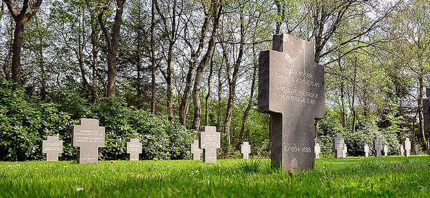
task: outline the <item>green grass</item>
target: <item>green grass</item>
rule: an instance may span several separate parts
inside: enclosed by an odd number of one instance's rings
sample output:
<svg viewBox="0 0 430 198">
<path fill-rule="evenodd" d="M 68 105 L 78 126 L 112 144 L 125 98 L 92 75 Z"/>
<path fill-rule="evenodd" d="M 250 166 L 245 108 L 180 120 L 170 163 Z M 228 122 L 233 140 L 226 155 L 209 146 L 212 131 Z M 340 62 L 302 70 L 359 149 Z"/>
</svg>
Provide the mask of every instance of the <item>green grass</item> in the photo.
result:
<svg viewBox="0 0 430 198">
<path fill-rule="evenodd" d="M 269 168 L 270 160 L 256 160 L 248 162 L 241 160 L 220 160 L 215 164 L 204 164 L 200 161 L 140 161 L 136 162 L 126 161 L 103 161 L 96 165 L 80 165 L 70 161 L 54 162 L 42 162 L 38 161 L 22 162 L 0 162 L 0 197 L 128 197 L 376 197 L 430 197 L 430 161 L 429 156 L 412 156 L 408 158 L 397 156 L 376 158 L 316 159 L 315 170 L 290 174 L 286 172 Z"/>
</svg>

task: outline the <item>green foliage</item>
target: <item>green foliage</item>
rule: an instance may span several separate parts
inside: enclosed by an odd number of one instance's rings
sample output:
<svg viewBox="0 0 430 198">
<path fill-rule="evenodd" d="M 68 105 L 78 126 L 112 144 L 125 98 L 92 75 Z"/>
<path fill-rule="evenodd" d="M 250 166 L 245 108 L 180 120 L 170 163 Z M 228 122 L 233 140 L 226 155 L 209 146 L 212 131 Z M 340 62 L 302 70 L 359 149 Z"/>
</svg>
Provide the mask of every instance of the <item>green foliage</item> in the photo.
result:
<svg viewBox="0 0 430 198">
<path fill-rule="evenodd" d="M 142 159 L 184 159 L 189 157 L 189 146 L 195 138 L 195 134 L 176 123 L 169 122 L 166 117 L 153 115 L 145 111 L 126 106 L 124 100 L 120 98 L 115 98 L 111 100 L 102 100 L 96 104 L 90 105 L 75 92 L 71 89 L 67 89 L 58 96 L 58 101 L 46 103 L 30 98 L 25 98 L 23 91 L 19 89 L 15 91 L 7 88 L 9 85 L 7 81 L 2 81 L 0 92 L 0 129 L 1 133 L 0 140 L 0 160 L 37 160 L 45 158 L 40 149 L 42 141 L 46 136 L 58 134 L 64 142 L 64 152 L 59 159 L 75 159 L 77 149 L 72 147 L 72 126 L 78 123 L 79 118 L 92 118 L 99 119 L 100 125 L 106 128 L 106 146 L 100 149 L 101 159 L 127 159 L 128 155 L 125 150 L 126 142 L 133 138 L 138 138 L 143 144 Z"/>
<path fill-rule="evenodd" d="M 428 156 L 412 156 L 408 158 L 397 156 L 376 158 L 317 159 L 314 170 L 289 174 L 285 171 L 270 168 L 270 160 L 261 160 L 259 168 L 248 168 L 249 172 L 242 172 L 243 168 L 239 165 L 243 160 L 220 160 L 215 164 L 205 164 L 200 161 L 117 161 L 102 161 L 97 165 L 83 165 L 68 161 L 54 162 L 0 162 L 0 197 L 120 197 L 124 196 L 131 197 L 430 197 L 430 160 Z"/>
</svg>

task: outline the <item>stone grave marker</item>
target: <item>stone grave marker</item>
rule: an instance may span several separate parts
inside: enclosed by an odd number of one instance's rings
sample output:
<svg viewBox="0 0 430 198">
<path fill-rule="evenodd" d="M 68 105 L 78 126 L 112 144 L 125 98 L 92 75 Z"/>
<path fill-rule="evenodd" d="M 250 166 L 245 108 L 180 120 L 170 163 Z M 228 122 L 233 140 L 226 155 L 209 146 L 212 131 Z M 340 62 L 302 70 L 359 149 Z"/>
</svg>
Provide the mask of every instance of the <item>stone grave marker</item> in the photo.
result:
<svg viewBox="0 0 430 198">
<path fill-rule="evenodd" d="M 298 171 L 313 168 L 315 155 L 314 151 L 315 119 L 320 119 L 325 116 L 324 99 L 324 73 L 323 66 L 319 65 L 314 62 L 314 47 L 312 43 L 294 37 L 286 34 L 273 36 L 272 50 L 261 52 L 259 58 L 259 91 L 258 102 L 259 112 L 270 113 L 271 147 L 271 156 L 272 166 L 278 167 L 281 166 L 285 170 L 289 170 Z"/>
<path fill-rule="evenodd" d="M 216 127 L 212 126 L 204 126 L 204 131 L 199 133 L 200 142 L 199 140 L 200 145 L 199 147 L 204 150 L 203 156 L 204 156 L 203 162 L 208 163 L 215 163 L 217 160 L 217 149 L 220 148 L 220 133 L 216 131 Z"/>
<path fill-rule="evenodd" d="M 337 135 L 334 142 L 336 143 L 334 145 L 336 153 L 336 158 L 342 158 L 343 156 L 343 151 L 345 147 L 344 138 L 343 139 L 342 134 L 337 134 Z"/>
<path fill-rule="evenodd" d="M 364 147 L 365 156 L 366 158 L 369 157 L 369 150 L 370 152 L 368 144 L 365 144 Z"/>
<path fill-rule="evenodd" d="M 347 157 L 347 146 L 348 145 L 344 144 L 344 148 L 342 152 L 342 157 L 345 158 Z"/>
<path fill-rule="evenodd" d="M 60 141 L 58 136 L 47 136 L 47 140 L 43 140 L 42 143 L 42 153 L 46 153 L 47 157 L 47 161 L 58 161 L 58 155 L 61 153 L 63 153 L 63 141 Z"/>
<path fill-rule="evenodd" d="M 415 155 L 418 155 L 419 151 L 418 145 L 416 143 L 415 145 Z"/>
<path fill-rule="evenodd" d="M 80 147 L 79 152 L 78 164 L 98 163 L 98 147 L 104 147 L 105 143 L 105 128 L 99 126 L 99 121 L 95 119 L 90 119 L 80 118 L 80 125 L 74 125 L 73 130 L 73 139 L 72 143 L 74 147 Z"/>
<path fill-rule="evenodd" d="M 251 152 L 251 148 L 249 142 L 243 142 L 243 144 L 241 146 L 241 152 L 243 156 L 243 159 L 249 159 L 249 155 Z"/>
<path fill-rule="evenodd" d="M 203 151 L 201 151 L 203 150 L 199 148 L 199 140 L 194 140 L 194 141 L 191 145 L 191 152 L 193 155 L 193 160 L 200 160 L 200 156 Z"/>
<path fill-rule="evenodd" d="M 376 136 L 374 141 L 375 155 L 377 157 L 381 157 L 381 150 L 383 149 L 382 147 L 382 143 L 381 139 L 377 136 Z"/>
<path fill-rule="evenodd" d="M 130 155 L 130 160 L 133 161 L 138 161 L 139 159 L 139 154 L 142 153 L 142 143 L 140 143 L 138 139 L 134 138 L 136 139 L 130 139 L 130 142 L 127 142 L 127 153 L 131 154 Z"/>
<path fill-rule="evenodd" d="M 387 145 L 384 145 L 383 149 L 384 151 L 384 156 L 388 156 L 389 149 Z"/>
<path fill-rule="evenodd" d="M 319 143 L 316 143 L 314 148 L 315 152 L 315 158 L 320 158 L 320 156 L 321 148 Z"/>
<path fill-rule="evenodd" d="M 404 153 L 404 146 L 402 145 L 400 145 L 400 153 L 403 157 Z"/>
<path fill-rule="evenodd" d="M 410 138 L 406 138 L 405 143 L 404 141 L 404 145 L 406 153 L 405 154 L 407 157 L 410 156 L 411 147 L 411 143 L 409 139 Z"/>
</svg>

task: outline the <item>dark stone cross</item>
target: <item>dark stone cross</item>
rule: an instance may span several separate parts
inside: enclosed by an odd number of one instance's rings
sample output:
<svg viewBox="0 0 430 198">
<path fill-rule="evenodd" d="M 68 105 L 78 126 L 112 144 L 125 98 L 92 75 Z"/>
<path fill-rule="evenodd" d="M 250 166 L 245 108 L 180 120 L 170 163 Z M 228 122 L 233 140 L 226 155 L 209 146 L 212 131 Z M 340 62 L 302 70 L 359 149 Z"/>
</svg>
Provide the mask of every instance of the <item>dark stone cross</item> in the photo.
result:
<svg viewBox="0 0 430 198">
<path fill-rule="evenodd" d="M 208 163 L 215 163 L 217 160 L 217 148 L 220 148 L 220 133 L 216 131 L 216 127 L 212 126 L 204 126 L 204 131 L 199 133 L 200 137 L 200 142 L 199 140 L 200 145 L 199 147 L 204 150 L 203 156 L 204 156 L 203 162 Z"/>
<path fill-rule="evenodd" d="M 375 155 L 377 157 L 381 157 L 382 143 L 381 139 L 377 136 L 376 136 L 374 141 Z"/>
<path fill-rule="evenodd" d="M 127 142 L 127 153 L 131 154 L 130 155 L 130 160 L 133 161 L 138 161 L 139 159 L 139 154 L 142 153 L 142 143 L 140 143 L 138 139 L 134 138 L 136 139 L 130 139 L 130 142 Z"/>
<path fill-rule="evenodd" d="M 272 166 L 278 167 L 282 166 L 283 169 L 297 171 L 309 169 L 314 167 L 315 156 L 314 149 L 315 125 L 315 119 L 319 119 L 323 118 L 325 114 L 324 77 L 324 71 L 322 66 L 314 63 L 314 47 L 312 43 L 294 37 L 286 34 L 273 36 L 273 41 L 272 50 L 260 52 L 259 61 L 259 90 L 258 103 L 259 111 L 265 113 L 269 113 L 271 118 L 270 124 L 271 140 L 271 156 Z"/>
<path fill-rule="evenodd" d="M 199 140 L 194 140 L 193 144 L 191 144 L 191 150 L 190 148 L 192 155 L 193 153 L 193 160 L 200 160 L 200 156 L 203 151 L 201 151 L 203 150 L 199 148 Z"/>
<path fill-rule="evenodd" d="M 337 135 L 334 142 L 335 142 L 334 145 L 336 153 L 336 158 L 340 158 L 344 157 L 344 154 L 343 153 L 345 148 L 344 137 L 343 139 L 342 134 L 337 134 Z"/>
<path fill-rule="evenodd" d="M 63 141 L 60 141 L 58 136 L 48 136 L 47 139 L 42 141 L 42 152 L 47 154 L 47 161 L 58 161 L 58 155 L 63 152 Z"/>
<path fill-rule="evenodd" d="M 75 125 L 73 128 L 73 141 L 72 143 L 74 147 L 80 147 L 79 151 L 79 155 L 78 162 L 80 164 L 94 163 L 98 163 L 98 147 L 104 147 L 105 143 L 105 128 L 99 126 L 99 121 L 95 119 L 86 119 L 82 118 L 80 121 L 80 125 Z"/>
</svg>

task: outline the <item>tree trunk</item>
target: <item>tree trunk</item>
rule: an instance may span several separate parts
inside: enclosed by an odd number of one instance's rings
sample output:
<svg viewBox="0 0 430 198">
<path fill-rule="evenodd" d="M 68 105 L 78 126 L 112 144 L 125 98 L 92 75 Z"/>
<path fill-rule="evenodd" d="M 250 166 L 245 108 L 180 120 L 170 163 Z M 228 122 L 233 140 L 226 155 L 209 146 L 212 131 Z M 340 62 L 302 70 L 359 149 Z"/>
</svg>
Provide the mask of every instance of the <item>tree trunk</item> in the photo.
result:
<svg viewBox="0 0 430 198">
<path fill-rule="evenodd" d="M 246 125 L 247 118 L 251 109 L 253 105 L 253 100 L 255 88 L 256 80 L 258 65 L 258 59 L 256 55 L 255 48 L 255 42 L 253 42 L 252 49 L 254 55 L 253 62 L 253 67 L 252 80 L 251 85 L 250 94 L 247 106 L 243 114 L 242 119 L 242 123 L 240 132 L 239 137 L 240 141 L 244 141 L 246 139 L 244 138 Z"/>
<path fill-rule="evenodd" d="M 205 14 L 205 16 L 204 21 L 202 26 L 199 40 L 199 44 L 197 49 L 194 53 L 193 46 L 191 43 L 187 42 L 188 45 L 191 49 L 191 57 L 189 61 L 189 66 L 188 71 L 186 77 L 185 88 L 182 96 L 181 103 L 179 109 L 179 122 L 180 124 L 185 126 L 186 124 L 186 120 L 188 112 L 189 100 L 191 88 L 192 78 L 192 76 L 197 60 L 201 53 L 205 41 L 207 28 L 208 28 L 210 15 L 209 14 Z"/>
<path fill-rule="evenodd" d="M 356 123 L 357 118 L 356 115 L 355 103 L 356 87 L 357 68 L 357 60 L 355 60 L 354 65 L 354 70 L 353 85 L 352 100 L 351 104 L 352 118 L 352 125 L 351 132 L 354 133 L 355 133 Z"/>
<path fill-rule="evenodd" d="M 417 99 L 418 105 L 419 123 L 420 137 L 421 135 L 422 141 L 422 145 L 425 147 L 423 147 L 424 149 L 427 144 L 426 138 L 425 135 L 424 126 L 423 105 L 422 100 L 424 96 L 424 75 L 422 70 L 421 72 L 418 79 L 419 81 L 419 94 Z"/>
<path fill-rule="evenodd" d="M 243 11 L 243 7 L 240 7 L 240 40 L 238 56 L 233 66 L 233 72 L 231 80 L 229 77 L 229 95 L 227 105 L 226 115 L 224 125 L 224 133 L 226 133 L 228 146 L 231 147 L 231 129 L 230 131 L 231 126 L 232 116 L 235 98 L 235 93 L 240 66 L 242 61 L 243 53 L 244 55 L 245 33 Z M 230 72 L 227 72 L 227 75 L 230 75 Z M 224 56 L 227 58 L 226 54 Z"/>
<path fill-rule="evenodd" d="M 156 103 L 155 98 L 156 90 L 156 86 L 155 82 L 156 78 L 156 73 L 155 54 L 155 41 L 154 37 L 155 25 L 155 0 L 152 0 L 151 3 L 151 25 L 150 29 L 151 35 L 150 41 L 151 49 L 151 113 L 155 114 L 155 107 Z"/>
<path fill-rule="evenodd" d="M 16 19 L 16 24 L 14 34 L 14 38 L 12 48 L 12 80 L 16 83 L 17 87 L 21 87 L 22 86 L 21 79 L 21 72 L 20 74 L 21 66 L 20 60 L 21 56 L 21 52 L 22 44 L 23 39 L 24 25 L 23 21 L 18 19 L 17 21 Z"/>
<path fill-rule="evenodd" d="M 223 63 L 219 66 L 217 75 L 218 79 L 218 103 L 217 120 L 217 126 L 218 130 L 222 130 L 220 129 L 221 123 L 221 117 L 222 99 L 222 89 L 223 84 L 221 79 L 222 73 L 222 69 Z"/>
<path fill-rule="evenodd" d="M 97 29 L 96 16 L 96 14 L 93 10 L 91 13 L 91 34 L 92 54 L 92 82 L 91 93 L 92 97 L 91 98 L 91 102 L 94 103 L 98 100 L 98 93 L 97 80 L 98 60 L 98 35 L 99 33 Z"/>
<path fill-rule="evenodd" d="M 77 56 L 80 70 L 81 74 L 82 82 L 82 87 L 86 96 L 87 96 L 88 80 L 87 82 L 86 75 L 84 62 L 83 47 L 82 43 L 84 39 L 83 36 L 85 29 L 83 26 L 82 10 L 80 9 L 79 13 L 80 15 L 79 24 L 79 28 L 81 31 L 79 32 L 78 41 L 78 49 Z"/>
<path fill-rule="evenodd" d="M 213 57 L 214 53 L 212 53 L 211 63 L 210 66 L 208 80 L 208 88 L 207 93 L 205 99 L 205 126 L 208 126 L 209 124 L 209 112 L 208 107 L 209 109 L 209 99 L 211 95 L 211 81 L 213 73 L 213 66 L 214 62 L 213 61 Z"/>
<path fill-rule="evenodd" d="M 122 21 L 123 10 L 124 6 L 126 0 L 117 0 L 115 12 L 116 12 L 112 29 L 110 36 L 105 26 L 103 18 L 103 11 L 99 15 L 99 20 L 100 26 L 105 37 L 107 45 L 108 59 L 107 57 L 108 67 L 108 75 L 107 96 L 109 99 L 115 97 L 116 93 L 116 73 L 117 75 L 116 59 L 120 36 L 120 29 Z"/>
<path fill-rule="evenodd" d="M 207 51 L 200 63 L 197 69 L 196 73 L 194 86 L 193 91 L 194 116 L 194 118 L 192 128 L 196 130 L 198 130 L 200 127 L 202 115 L 201 114 L 201 108 L 200 99 L 199 95 L 201 87 L 201 81 L 203 77 L 203 73 L 206 66 L 210 60 L 211 57 L 215 47 L 215 40 L 217 36 L 218 29 L 221 13 L 222 6 L 220 5 L 219 5 L 218 1 L 213 1 L 212 3 L 212 7 L 213 27 Z"/>
</svg>

